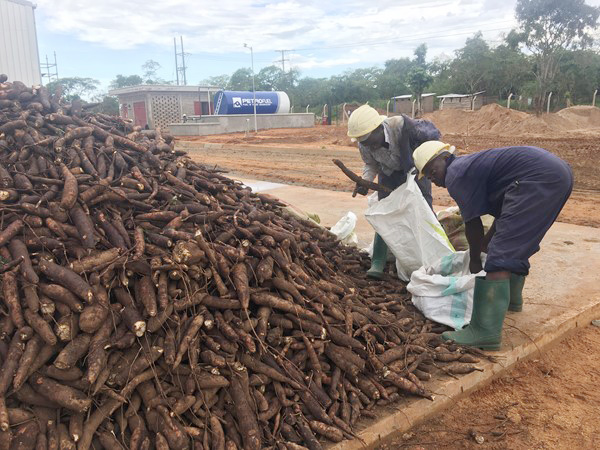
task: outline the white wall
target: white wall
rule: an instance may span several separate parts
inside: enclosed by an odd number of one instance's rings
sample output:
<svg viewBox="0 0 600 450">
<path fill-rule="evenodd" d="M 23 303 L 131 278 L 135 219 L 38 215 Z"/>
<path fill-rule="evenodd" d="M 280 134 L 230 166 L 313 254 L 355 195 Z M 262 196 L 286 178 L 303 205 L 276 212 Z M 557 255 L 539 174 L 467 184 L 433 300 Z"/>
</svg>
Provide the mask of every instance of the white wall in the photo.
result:
<svg viewBox="0 0 600 450">
<path fill-rule="evenodd" d="M 22 0 L 0 0 L 0 72 L 8 75 L 10 81 L 21 81 L 29 86 L 40 84 L 41 80 L 36 30 L 35 26 L 34 7 L 32 3 Z"/>
<path fill-rule="evenodd" d="M 171 134 L 178 136 L 196 136 L 231 133 L 236 132 L 254 131 L 254 117 L 252 114 L 244 115 L 221 115 L 203 116 L 202 121 L 200 122 L 177 123 L 169 124 L 168 128 Z M 287 128 L 305 128 L 314 127 L 315 115 L 312 113 L 292 113 L 290 114 L 257 114 L 257 121 L 258 129 Z"/>
</svg>

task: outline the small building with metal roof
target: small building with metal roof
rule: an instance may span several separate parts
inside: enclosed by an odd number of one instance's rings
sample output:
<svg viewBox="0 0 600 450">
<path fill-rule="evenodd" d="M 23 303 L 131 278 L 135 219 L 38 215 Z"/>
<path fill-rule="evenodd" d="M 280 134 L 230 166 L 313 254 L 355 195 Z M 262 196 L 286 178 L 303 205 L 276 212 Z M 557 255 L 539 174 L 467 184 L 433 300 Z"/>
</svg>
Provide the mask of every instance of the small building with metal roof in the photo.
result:
<svg viewBox="0 0 600 450">
<path fill-rule="evenodd" d="M 456 94 L 454 93 L 437 96 L 440 101 L 439 109 L 442 110 L 454 109 L 465 110 L 479 110 L 486 102 L 485 91 L 481 91 L 471 94 Z"/>
<path fill-rule="evenodd" d="M 413 115 L 413 102 L 415 99 L 412 94 L 406 94 L 392 97 L 393 105 L 392 111 L 397 114 L 402 114 Z M 435 93 L 424 93 L 421 97 L 421 114 L 433 112 L 434 108 L 434 101 Z M 415 109 L 414 113 L 417 114 L 417 106 L 415 102 Z"/>
</svg>

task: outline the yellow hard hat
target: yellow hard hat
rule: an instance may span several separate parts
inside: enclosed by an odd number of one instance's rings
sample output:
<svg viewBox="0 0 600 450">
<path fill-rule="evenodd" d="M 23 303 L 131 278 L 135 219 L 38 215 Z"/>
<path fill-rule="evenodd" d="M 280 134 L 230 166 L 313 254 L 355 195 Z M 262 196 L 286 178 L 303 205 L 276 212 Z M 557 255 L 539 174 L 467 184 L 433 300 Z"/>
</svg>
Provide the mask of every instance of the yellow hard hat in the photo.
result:
<svg viewBox="0 0 600 450">
<path fill-rule="evenodd" d="M 378 113 L 375 109 L 368 105 L 362 105 L 351 113 L 348 123 L 348 130 L 347 135 L 354 140 L 362 141 L 384 121 L 387 117 Z"/>
<path fill-rule="evenodd" d="M 433 140 L 425 142 L 415 149 L 413 153 L 413 158 L 415 166 L 418 171 L 418 178 L 420 179 L 424 176 L 423 169 L 428 162 L 445 151 L 450 153 L 454 153 L 455 147 L 440 141 Z"/>
</svg>

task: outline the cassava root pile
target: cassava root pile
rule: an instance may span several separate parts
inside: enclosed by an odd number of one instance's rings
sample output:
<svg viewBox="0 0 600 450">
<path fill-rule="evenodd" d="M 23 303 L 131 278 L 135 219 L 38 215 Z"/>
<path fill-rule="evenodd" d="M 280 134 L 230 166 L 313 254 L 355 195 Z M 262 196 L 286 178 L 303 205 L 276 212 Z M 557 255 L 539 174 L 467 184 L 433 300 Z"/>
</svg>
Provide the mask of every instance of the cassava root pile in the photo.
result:
<svg viewBox="0 0 600 450">
<path fill-rule="evenodd" d="M 5 81 L 0 83 L 0 271 L 2 279 L 0 319 L 0 449 L 107 448 L 156 449 L 320 449 L 322 440 L 339 441 L 353 438 L 353 426 L 360 417 L 372 417 L 375 405 L 389 404 L 406 395 L 430 397 L 425 384 L 436 369 L 451 375 L 475 370 L 476 357 L 439 340 L 440 328 L 425 320 L 409 303 L 403 286 L 398 280 L 366 281 L 367 257 L 342 245 L 327 230 L 287 212 L 277 200 L 258 194 L 175 151 L 173 138 L 158 131 L 143 131 L 119 118 L 85 113 L 80 107 L 61 104 L 43 89 Z"/>
</svg>

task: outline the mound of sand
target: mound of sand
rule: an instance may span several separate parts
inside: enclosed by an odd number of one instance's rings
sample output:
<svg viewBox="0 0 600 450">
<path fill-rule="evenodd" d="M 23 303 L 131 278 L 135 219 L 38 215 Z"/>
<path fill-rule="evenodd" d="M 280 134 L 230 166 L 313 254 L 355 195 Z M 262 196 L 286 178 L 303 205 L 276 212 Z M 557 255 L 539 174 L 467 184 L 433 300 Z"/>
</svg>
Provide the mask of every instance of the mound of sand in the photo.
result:
<svg viewBox="0 0 600 450">
<path fill-rule="evenodd" d="M 560 110 L 554 115 L 559 117 L 569 124 L 574 129 L 591 129 L 600 128 L 600 108 L 586 105 L 579 106 L 574 106 Z"/>
<path fill-rule="evenodd" d="M 489 104 L 476 111 L 448 110 L 436 111 L 424 117 L 430 120 L 445 134 L 488 135 L 555 135 L 567 132 L 600 132 L 600 109 L 592 106 L 575 106 L 564 109 L 556 113 L 546 114 L 539 116 L 503 107 L 497 104 Z"/>
</svg>

